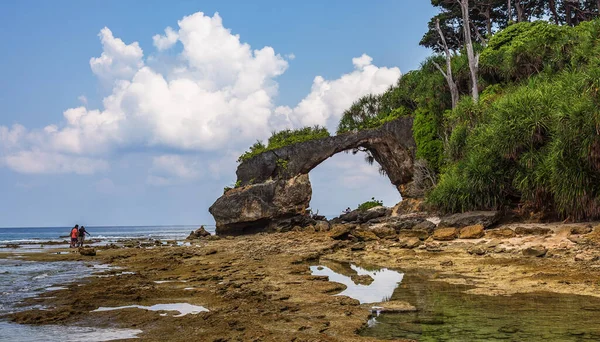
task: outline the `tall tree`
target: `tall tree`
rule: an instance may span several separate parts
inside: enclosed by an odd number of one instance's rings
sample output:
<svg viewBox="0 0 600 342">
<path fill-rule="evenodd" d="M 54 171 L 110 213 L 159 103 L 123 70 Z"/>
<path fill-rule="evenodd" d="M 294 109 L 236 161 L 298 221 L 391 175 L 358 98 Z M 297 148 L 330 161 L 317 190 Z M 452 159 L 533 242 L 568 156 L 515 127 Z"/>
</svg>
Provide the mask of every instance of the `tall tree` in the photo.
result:
<svg viewBox="0 0 600 342">
<path fill-rule="evenodd" d="M 469 0 L 456 0 L 459 4 L 461 9 L 463 22 L 463 29 L 465 49 L 466 49 L 468 60 L 471 78 L 472 93 L 473 101 L 478 102 L 479 98 L 478 79 L 479 55 L 475 55 L 471 35 L 469 11 Z"/>
<path fill-rule="evenodd" d="M 438 33 L 441 43 L 439 44 L 441 49 L 443 49 L 445 55 L 446 65 L 446 72 L 434 61 L 433 63 L 438 70 L 442 73 L 446 80 L 448 84 L 450 90 L 452 103 L 452 108 L 454 109 L 458 102 L 459 98 L 459 94 L 457 85 L 453 78 L 451 60 L 452 55 L 451 54 L 446 40 L 443 32 L 440 26 L 440 21 L 438 18 L 436 21 L 436 29 Z"/>
</svg>

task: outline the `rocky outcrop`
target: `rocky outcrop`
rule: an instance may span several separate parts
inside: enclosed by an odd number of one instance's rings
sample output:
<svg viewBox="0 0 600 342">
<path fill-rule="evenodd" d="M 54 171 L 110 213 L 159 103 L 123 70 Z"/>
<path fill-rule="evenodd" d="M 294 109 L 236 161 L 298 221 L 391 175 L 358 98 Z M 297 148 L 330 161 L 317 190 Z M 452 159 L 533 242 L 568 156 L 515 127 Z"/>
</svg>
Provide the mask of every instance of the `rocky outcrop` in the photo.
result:
<svg viewBox="0 0 600 342">
<path fill-rule="evenodd" d="M 294 144 L 260 154 L 241 163 L 236 170 L 238 187 L 225 192 L 209 209 L 216 221 L 216 234 L 221 235 L 234 235 L 267 231 L 282 231 L 316 224 L 315 220 L 307 215 L 306 211 L 310 202 L 312 191 L 308 175 L 311 170 L 330 157 L 340 152 L 361 148 L 368 150 L 389 178 L 392 184 L 402 193 L 403 197 L 410 197 L 410 184 L 412 180 L 415 143 L 412 134 L 412 118 L 404 117 L 387 123 L 376 129 L 345 133 L 340 135 Z M 361 215 L 361 221 L 370 220 L 390 214 L 390 210 L 380 208 Z"/>
<path fill-rule="evenodd" d="M 188 240 L 201 239 L 207 237 L 211 235 L 204 227 L 205 226 L 202 226 L 196 230 L 191 232 L 190 235 L 185 239 Z"/>
<path fill-rule="evenodd" d="M 275 222 L 289 220 L 295 217 L 304 215 L 311 199 L 312 191 L 308 175 L 303 174 L 289 179 L 269 180 L 262 183 L 246 186 L 228 191 L 213 204 L 209 210 L 216 220 L 216 233 L 222 235 L 236 235 L 266 231 L 276 231 Z"/>
<path fill-rule="evenodd" d="M 439 224 L 439 227 L 450 227 L 461 228 L 467 226 L 477 225 L 481 225 L 485 228 L 491 227 L 499 221 L 500 217 L 500 212 L 496 211 L 471 211 L 473 212 L 468 212 L 451 215 L 443 218 Z"/>
</svg>

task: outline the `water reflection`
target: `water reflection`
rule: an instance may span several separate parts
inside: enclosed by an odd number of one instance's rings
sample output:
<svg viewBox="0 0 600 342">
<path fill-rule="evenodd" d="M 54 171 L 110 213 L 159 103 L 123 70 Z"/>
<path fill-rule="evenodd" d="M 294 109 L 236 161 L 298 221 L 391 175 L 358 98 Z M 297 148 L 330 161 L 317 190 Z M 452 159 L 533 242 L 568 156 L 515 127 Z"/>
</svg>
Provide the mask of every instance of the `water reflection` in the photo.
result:
<svg viewBox="0 0 600 342">
<path fill-rule="evenodd" d="M 462 285 L 453 285 L 438 281 L 428 281 L 426 277 L 410 272 L 404 279 L 401 286 L 394 291 L 390 299 L 409 302 L 417 307 L 417 311 L 397 314 L 385 313 L 371 319 L 368 327 L 362 331 L 361 335 L 385 339 L 407 338 L 422 341 L 497 341 L 501 340 L 516 341 L 600 341 L 600 327 L 595 322 L 600 311 L 600 299 L 593 297 L 547 293 L 533 293 L 508 296 L 488 296 L 465 293 L 470 287 Z"/>
<path fill-rule="evenodd" d="M 16 324 L 7 322 L 0 321 L 0 342 L 50 342 L 54 341 L 69 342 L 106 341 L 129 339 L 134 339 L 143 331 L 136 329 L 113 329 L 86 327 L 80 327 L 57 325 L 44 325 L 40 326 Z"/>
<path fill-rule="evenodd" d="M 350 265 L 351 272 L 359 276 L 369 276 L 374 280 L 368 285 L 364 285 L 354 281 L 351 277 L 334 271 L 330 268 L 325 266 L 311 266 L 310 268 L 312 275 L 324 275 L 329 277 L 329 281 L 341 283 L 347 286 L 347 289 L 338 294 L 350 297 L 358 300 L 362 303 L 375 303 L 385 301 L 389 299 L 403 278 L 403 274 L 396 271 L 383 268 L 378 270 L 370 271 L 355 265 Z"/>
<path fill-rule="evenodd" d="M 188 314 L 197 314 L 201 312 L 206 312 L 210 311 L 202 306 L 192 305 L 188 303 L 174 303 L 172 304 L 158 304 L 150 306 L 132 305 L 116 307 L 101 307 L 97 309 L 92 311 L 93 312 L 108 311 L 124 309 L 133 308 L 143 309 L 153 311 L 176 311 L 180 313 L 172 317 L 180 317 L 184 316 Z M 166 314 L 162 314 L 160 315 L 166 316 Z"/>
</svg>

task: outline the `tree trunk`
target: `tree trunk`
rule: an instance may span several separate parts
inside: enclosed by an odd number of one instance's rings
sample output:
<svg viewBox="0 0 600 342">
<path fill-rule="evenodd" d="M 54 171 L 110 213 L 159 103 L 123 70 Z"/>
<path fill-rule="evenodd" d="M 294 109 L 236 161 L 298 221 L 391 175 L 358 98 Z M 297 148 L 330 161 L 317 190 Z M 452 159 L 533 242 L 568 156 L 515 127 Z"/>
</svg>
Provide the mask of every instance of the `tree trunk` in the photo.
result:
<svg viewBox="0 0 600 342">
<path fill-rule="evenodd" d="M 565 12 L 566 22 L 567 25 L 572 26 L 572 16 L 571 5 L 569 1 L 565 0 L 565 5 L 564 3 L 565 8 Z"/>
<path fill-rule="evenodd" d="M 451 95 L 452 105 L 452 109 L 456 108 L 459 98 L 459 94 L 457 86 L 453 79 L 451 61 L 451 55 L 444 35 L 440 27 L 440 22 L 438 18 L 436 21 L 436 29 L 440 37 L 445 54 L 446 62 L 446 72 L 443 71 L 440 66 L 435 63 L 434 64 L 438 69 L 445 77 L 449 87 Z"/>
<path fill-rule="evenodd" d="M 520 0 L 516 0 L 518 1 L 515 1 L 515 8 L 517 12 L 517 22 L 522 22 L 523 20 L 523 9 L 520 3 Z"/>
<path fill-rule="evenodd" d="M 478 83 L 478 56 L 476 57 L 474 53 L 472 40 L 471 36 L 469 12 L 469 0 L 457 0 L 460 5 L 463 19 L 463 26 L 464 40 L 467 53 L 468 60 L 471 77 L 472 87 L 472 94 L 473 100 L 476 104 L 479 100 Z"/>
<path fill-rule="evenodd" d="M 559 18 L 556 7 L 556 3 L 555 0 L 549 0 L 549 8 L 552 14 L 556 25 L 559 25 Z M 598 0 L 599 1 L 600 3 L 600 0 Z"/>
<path fill-rule="evenodd" d="M 511 0 L 508 0 L 507 3 L 508 11 L 507 15 L 508 13 L 507 26 L 512 20 L 512 5 Z"/>
</svg>

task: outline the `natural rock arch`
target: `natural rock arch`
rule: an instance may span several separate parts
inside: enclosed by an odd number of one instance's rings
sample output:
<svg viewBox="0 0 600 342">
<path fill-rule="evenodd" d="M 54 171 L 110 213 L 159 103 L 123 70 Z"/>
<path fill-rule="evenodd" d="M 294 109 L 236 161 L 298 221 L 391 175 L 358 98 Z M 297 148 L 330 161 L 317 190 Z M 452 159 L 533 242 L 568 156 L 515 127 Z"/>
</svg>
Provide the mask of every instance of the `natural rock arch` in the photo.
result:
<svg viewBox="0 0 600 342">
<path fill-rule="evenodd" d="M 217 228 L 217 234 L 232 235 L 264 231 L 275 231 L 301 224 L 306 217 L 306 210 L 311 200 L 312 190 L 308 176 L 309 172 L 331 156 L 341 152 L 361 147 L 367 149 L 382 168 L 392 183 L 404 197 L 410 197 L 410 184 L 412 180 L 415 149 L 415 144 L 412 133 L 412 117 L 403 117 L 387 123 L 376 129 L 346 133 L 331 137 L 294 144 L 274 150 L 265 152 L 241 163 L 236 170 L 238 188 L 227 191 L 208 209 L 215 219 Z"/>
</svg>

